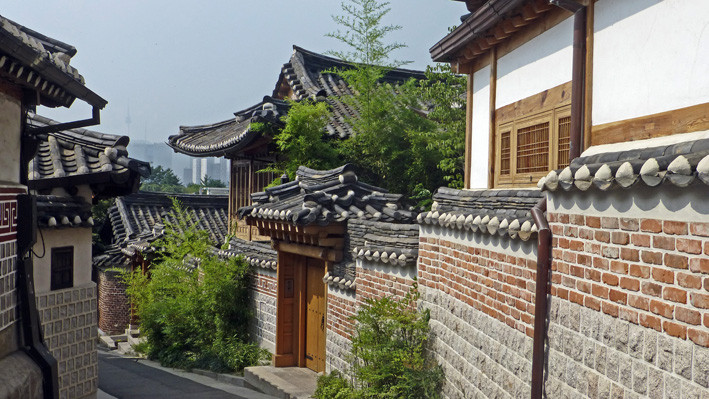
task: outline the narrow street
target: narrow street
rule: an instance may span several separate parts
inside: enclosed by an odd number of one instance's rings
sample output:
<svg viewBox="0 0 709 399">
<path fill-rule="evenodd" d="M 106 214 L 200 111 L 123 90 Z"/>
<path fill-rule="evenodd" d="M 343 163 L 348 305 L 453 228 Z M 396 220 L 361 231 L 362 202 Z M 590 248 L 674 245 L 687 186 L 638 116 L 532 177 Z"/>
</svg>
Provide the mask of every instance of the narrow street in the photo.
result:
<svg viewBox="0 0 709 399">
<path fill-rule="evenodd" d="M 261 393 L 242 387 L 219 382 L 209 377 L 178 371 L 169 372 L 153 366 L 146 365 L 144 361 L 131 358 L 126 358 L 112 353 L 99 350 L 99 389 L 104 393 L 119 399 L 163 398 L 167 399 L 182 398 L 203 398 L 210 399 L 223 398 L 246 399 L 266 399 L 271 397 Z M 99 398 L 103 397 L 99 393 Z"/>
</svg>

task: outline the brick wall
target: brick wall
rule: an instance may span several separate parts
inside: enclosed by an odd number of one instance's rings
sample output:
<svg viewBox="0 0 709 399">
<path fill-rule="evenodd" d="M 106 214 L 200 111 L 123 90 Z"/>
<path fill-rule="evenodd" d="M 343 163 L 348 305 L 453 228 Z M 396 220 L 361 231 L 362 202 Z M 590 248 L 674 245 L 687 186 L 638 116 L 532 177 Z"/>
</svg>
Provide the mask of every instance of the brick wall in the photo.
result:
<svg viewBox="0 0 709 399">
<path fill-rule="evenodd" d="M 272 352 L 276 351 L 275 350 L 276 320 L 276 305 L 277 285 L 276 272 L 270 270 L 258 268 L 252 275 L 251 289 L 252 291 L 252 304 L 255 316 L 254 321 L 249 330 L 252 336 L 260 346 Z"/>
<path fill-rule="evenodd" d="M 444 369 L 446 377 L 442 393 L 445 398 L 493 397 L 529 397 L 530 388 L 536 258 L 536 240 L 527 241 L 471 232 L 456 232 L 452 229 L 422 225 L 419 244 L 418 281 L 422 296 L 420 306 L 431 310 L 430 324 L 433 335 L 433 354 Z"/>
<path fill-rule="evenodd" d="M 98 363 L 96 345 L 97 329 L 97 309 L 96 286 L 93 282 L 86 285 L 62 290 L 48 292 L 37 296 L 36 300 L 44 338 L 49 350 L 58 361 L 59 387 L 60 398 L 79 398 L 95 396 L 98 388 Z"/>
<path fill-rule="evenodd" d="M 416 274 L 415 264 L 403 268 L 393 265 L 359 259 L 356 266 L 357 302 L 358 306 L 362 305 L 366 299 L 376 299 L 388 296 L 393 296 L 399 298 L 404 297 L 409 291 L 414 282 L 414 278 Z"/>
<path fill-rule="evenodd" d="M 352 334 L 354 326 L 354 322 L 351 318 L 356 313 L 357 305 L 355 294 L 355 290 L 347 289 L 341 289 L 333 285 L 328 286 L 327 307 L 326 359 L 326 371 L 338 370 L 345 373 L 348 371 L 348 363 L 347 355 L 350 351 L 351 347 L 351 343 L 350 338 Z"/>
<path fill-rule="evenodd" d="M 98 295 L 98 327 L 104 332 L 110 335 L 117 334 L 123 334 L 130 323 L 130 301 L 126 294 L 126 286 L 122 279 L 120 271 L 112 270 L 99 270 Z"/>
</svg>

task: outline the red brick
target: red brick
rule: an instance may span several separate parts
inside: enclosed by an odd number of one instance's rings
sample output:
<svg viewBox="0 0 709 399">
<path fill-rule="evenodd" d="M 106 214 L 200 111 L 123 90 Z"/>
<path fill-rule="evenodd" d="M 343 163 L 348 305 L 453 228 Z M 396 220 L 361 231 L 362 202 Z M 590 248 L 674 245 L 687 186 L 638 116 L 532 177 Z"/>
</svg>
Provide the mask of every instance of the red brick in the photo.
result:
<svg viewBox="0 0 709 399">
<path fill-rule="evenodd" d="M 652 264 L 656 264 L 658 265 L 662 264 L 662 253 L 660 252 L 655 252 L 643 250 L 641 255 L 642 257 L 643 262 Z"/>
<path fill-rule="evenodd" d="M 638 219 L 628 218 L 620 218 L 619 221 L 619 225 L 622 230 L 631 231 L 637 231 L 639 227 L 639 224 Z"/>
<path fill-rule="evenodd" d="M 701 277 L 688 273 L 680 273 L 682 272 L 676 274 L 678 284 L 683 287 L 689 288 L 700 289 L 702 286 L 702 281 Z"/>
<path fill-rule="evenodd" d="M 622 232 L 612 232 L 611 237 L 611 242 L 615 244 L 624 245 L 628 244 L 630 241 L 630 236 L 628 233 Z"/>
<path fill-rule="evenodd" d="M 639 259 L 639 250 L 630 248 L 624 247 L 623 246 L 620 250 L 620 258 L 624 260 L 633 261 L 638 261 Z"/>
<path fill-rule="evenodd" d="M 628 296 L 626 293 L 618 290 L 611 289 L 609 292 L 609 299 L 612 301 L 617 303 L 626 304 Z"/>
<path fill-rule="evenodd" d="M 687 323 L 687 324 L 698 325 L 701 323 L 701 316 L 700 312 L 693 310 L 681 307 L 676 307 L 675 312 L 675 318 L 680 321 Z"/>
<path fill-rule="evenodd" d="M 661 285 L 655 283 L 649 282 L 643 282 L 642 285 L 642 292 L 647 295 L 651 295 L 657 297 L 661 297 L 662 287 Z"/>
<path fill-rule="evenodd" d="M 705 258 L 693 258 L 690 262 L 689 268 L 692 272 L 699 273 L 709 274 L 709 259 Z"/>
<path fill-rule="evenodd" d="M 593 230 L 586 228 L 579 228 L 579 238 L 581 238 L 587 240 L 592 240 L 593 238 Z"/>
<path fill-rule="evenodd" d="M 618 305 L 606 302 L 602 302 L 602 311 L 607 314 L 616 317 L 618 317 L 619 308 Z"/>
<path fill-rule="evenodd" d="M 677 337 L 682 339 L 686 339 L 687 327 L 670 321 L 665 320 L 663 323 L 663 328 L 666 333 L 672 336 Z"/>
<path fill-rule="evenodd" d="M 654 329 L 657 331 L 661 332 L 662 328 L 661 319 L 655 316 L 643 313 L 639 315 L 639 321 L 641 325 L 645 327 Z"/>
<path fill-rule="evenodd" d="M 610 217 L 601 217 L 601 226 L 602 228 L 611 229 L 617 229 L 619 226 L 619 222 L 618 218 Z"/>
<path fill-rule="evenodd" d="M 705 347 L 709 347 L 709 331 L 698 329 L 692 328 L 687 329 L 687 337 L 696 344 Z"/>
<path fill-rule="evenodd" d="M 629 305 L 635 308 L 643 310 L 649 310 L 649 299 L 646 298 L 638 295 L 634 295 L 632 294 L 628 296 L 628 305 Z"/>
<path fill-rule="evenodd" d="M 592 266 L 592 259 L 589 255 L 583 254 L 578 254 L 577 257 L 577 263 L 581 265 L 588 266 Z"/>
<path fill-rule="evenodd" d="M 629 274 L 634 277 L 649 278 L 650 276 L 650 267 L 636 264 L 631 264 L 629 270 Z"/>
<path fill-rule="evenodd" d="M 623 320 L 625 320 L 631 322 L 635 324 L 638 324 L 638 317 L 639 313 L 636 311 L 631 309 L 623 308 L 625 307 L 620 307 L 618 317 Z"/>
<path fill-rule="evenodd" d="M 671 319 L 673 316 L 674 306 L 663 301 L 653 299 L 650 300 L 649 309 L 652 313 Z"/>
<path fill-rule="evenodd" d="M 609 268 L 609 263 L 608 259 L 598 257 L 594 257 L 596 258 L 593 258 L 593 267 L 598 268 L 596 269 L 608 270 Z"/>
<path fill-rule="evenodd" d="M 597 284 L 593 284 L 592 287 L 592 293 L 593 295 L 601 298 L 608 299 L 609 293 L 609 288 L 602 285 Z"/>
<path fill-rule="evenodd" d="M 674 283 L 674 272 L 663 268 L 656 267 L 652 269 L 652 276 L 654 280 L 661 282 L 672 284 Z"/>
<path fill-rule="evenodd" d="M 569 291 L 569 300 L 580 305 L 584 305 L 584 295 L 575 291 Z"/>
<path fill-rule="evenodd" d="M 703 323 L 705 327 L 709 327 L 709 313 L 705 313 L 703 317 L 704 320 Z"/>
<path fill-rule="evenodd" d="M 667 266 L 679 269 L 688 269 L 688 258 L 685 256 L 667 253 L 664 257 L 664 262 Z"/>
<path fill-rule="evenodd" d="M 583 252 L 584 250 L 584 244 L 582 241 L 576 240 L 568 240 L 568 248 L 574 251 L 579 252 Z"/>
<path fill-rule="evenodd" d="M 601 230 L 599 230 L 595 232 L 594 237 L 596 241 L 604 242 L 605 243 L 609 243 L 610 241 L 610 232 Z"/>
<path fill-rule="evenodd" d="M 620 286 L 621 288 L 633 291 L 639 291 L 640 287 L 640 281 L 636 279 L 626 277 L 622 277 L 620 280 Z"/>
<path fill-rule="evenodd" d="M 709 237 L 709 223 L 692 223 L 689 225 L 690 229 L 690 233 L 693 235 L 701 236 L 705 237 Z"/>
<path fill-rule="evenodd" d="M 674 302 L 683 303 L 687 303 L 687 291 L 683 289 L 672 287 L 665 287 L 663 291 L 663 298 Z"/>
<path fill-rule="evenodd" d="M 587 216 L 586 215 L 585 220 L 587 226 L 593 228 L 600 228 L 601 226 L 601 222 L 600 217 Z"/>
<path fill-rule="evenodd" d="M 654 219 L 643 219 L 642 221 L 641 219 L 640 227 L 641 231 L 645 232 L 660 233 L 662 230 L 662 225 L 661 221 Z"/>
<path fill-rule="evenodd" d="M 647 234 L 632 234 L 631 239 L 632 244 L 636 246 L 645 247 L 650 247 L 651 245 L 651 236 Z"/>
<path fill-rule="evenodd" d="M 602 281 L 606 284 L 613 286 L 618 286 L 619 284 L 619 277 L 613 274 L 609 273 L 603 273 L 602 276 Z"/>
<path fill-rule="evenodd" d="M 598 282 L 601 281 L 601 272 L 597 270 L 593 269 L 586 269 L 585 272 L 585 278 Z"/>
<path fill-rule="evenodd" d="M 588 296 L 586 296 L 584 301 L 584 305 L 589 308 L 593 309 L 597 311 L 600 311 L 600 302 L 598 299 Z"/>
<path fill-rule="evenodd" d="M 686 239 L 682 238 L 678 238 L 676 242 L 676 246 L 677 250 L 683 252 L 691 254 L 702 254 L 702 243 L 700 240 Z"/>
<path fill-rule="evenodd" d="M 569 215 L 567 214 L 557 214 L 558 222 L 562 223 L 563 224 L 568 224 L 569 222 Z"/>
<path fill-rule="evenodd" d="M 610 261 L 610 270 L 616 273 L 624 274 L 628 274 L 628 269 L 629 267 L 627 263 L 619 261 Z"/>
<path fill-rule="evenodd" d="M 579 290 L 585 293 L 591 293 L 591 291 L 592 287 L 590 283 L 586 281 L 578 281 L 576 285 Z"/>
<path fill-rule="evenodd" d="M 667 234 L 682 235 L 686 235 L 688 232 L 688 224 L 684 222 L 670 221 L 663 221 L 663 232 Z"/>
<path fill-rule="evenodd" d="M 675 248 L 675 238 L 661 235 L 653 236 L 652 242 L 653 240 L 653 247 L 659 249 L 674 250 Z"/>
<path fill-rule="evenodd" d="M 583 215 L 573 214 L 575 215 L 570 215 L 569 221 L 571 224 L 580 225 L 584 225 L 584 215 Z"/>
<path fill-rule="evenodd" d="M 690 297 L 691 299 L 691 304 L 696 307 L 699 308 L 705 309 L 709 309 L 709 295 L 700 293 L 691 293 Z"/>
<path fill-rule="evenodd" d="M 583 268 L 579 266 L 571 265 L 570 267 L 570 271 L 571 275 L 578 277 L 584 277 L 584 268 Z"/>
</svg>

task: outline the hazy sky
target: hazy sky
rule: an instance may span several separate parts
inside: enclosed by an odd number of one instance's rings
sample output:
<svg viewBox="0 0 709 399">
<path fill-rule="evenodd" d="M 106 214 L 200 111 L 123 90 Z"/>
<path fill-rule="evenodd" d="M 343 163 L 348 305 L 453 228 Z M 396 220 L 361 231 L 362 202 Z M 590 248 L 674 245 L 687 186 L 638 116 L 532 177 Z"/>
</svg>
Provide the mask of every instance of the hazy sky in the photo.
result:
<svg viewBox="0 0 709 399">
<path fill-rule="evenodd" d="M 216 0 L 212 1 L 150 0 L 43 0 L 39 2 L 7 0 L 0 11 L 2 15 L 39 32 L 75 46 L 79 50 L 71 62 L 85 78 L 87 86 L 107 100 L 109 105 L 101 113 L 102 125 L 91 129 L 114 134 L 129 134 L 133 140 L 165 141 L 169 135 L 176 134 L 179 126 L 212 123 L 233 117 L 232 113 L 254 104 L 273 91 L 282 64 L 288 61 L 294 44 L 316 52 L 344 49 L 340 43 L 323 35 L 338 28 L 330 16 L 341 13 L 339 0 Z M 446 34 L 449 26 L 460 23 L 459 17 L 466 12 L 465 3 L 449 0 L 391 0 L 391 11 L 385 22 L 403 26 L 389 38 L 409 45 L 395 54 L 394 58 L 415 61 L 408 68 L 421 69 L 431 63 L 428 49 Z M 90 108 L 78 99 L 69 110 L 40 108 L 38 112 L 62 122 L 90 117 Z"/>
</svg>

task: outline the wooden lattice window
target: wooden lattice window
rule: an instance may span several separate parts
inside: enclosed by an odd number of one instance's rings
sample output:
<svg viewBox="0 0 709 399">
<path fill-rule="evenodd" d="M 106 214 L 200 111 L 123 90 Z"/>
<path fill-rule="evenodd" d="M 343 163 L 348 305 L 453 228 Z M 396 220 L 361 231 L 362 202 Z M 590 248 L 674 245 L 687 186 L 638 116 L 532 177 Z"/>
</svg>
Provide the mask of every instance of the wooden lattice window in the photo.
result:
<svg viewBox="0 0 709 399">
<path fill-rule="evenodd" d="M 74 247 L 71 246 L 64 247 L 52 248 L 51 253 L 51 263 L 50 290 L 57 290 L 69 288 L 73 287 L 73 272 L 74 268 L 73 264 L 74 258 Z"/>
<path fill-rule="evenodd" d="M 500 134 L 501 138 L 500 151 L 500 175 L 509 175 L 511 166 L 511 157 L 510 159 L 511 151 L 511 141 L 510 137 L 511 131 L 507 130 L 509 131 L 504 131 Z"/>
<path fill-rule="evenodd" d="M 571 118 L 570 116 L 566 116 L 558 119 L 558 168 L 564 168 L 569 166 L 570 135 Z"/>
<path fill-rule="evenodd" d="M 521 173 L 542 172 L 547 170 L 549 166 L 549 156 L 548 152 L 549 146 L 549 121 L 518 129 L 517 132 L 517 142 L 516 149 L 517 161 L 516 172 Z"/>
</svg>

